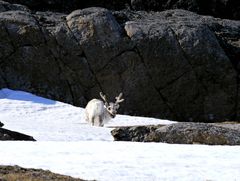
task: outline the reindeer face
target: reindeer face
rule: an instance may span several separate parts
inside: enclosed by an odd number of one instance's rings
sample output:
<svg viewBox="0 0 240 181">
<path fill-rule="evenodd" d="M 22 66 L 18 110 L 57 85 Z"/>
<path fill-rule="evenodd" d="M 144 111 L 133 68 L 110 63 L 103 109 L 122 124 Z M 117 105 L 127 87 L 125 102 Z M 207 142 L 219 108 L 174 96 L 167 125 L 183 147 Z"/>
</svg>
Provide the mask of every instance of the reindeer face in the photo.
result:
<svg viewBox="0 0 240 181">
<path fill-rule="evenodd" d="M 117 111 L 119 108 L 119 103 L 123 102 L 125 100 L 121 98 L 123 94 L 121 92 L 116 98 L 115 97 L 116 101 L 115 103 L 110 102 L 109 104 L 105 95 L 104 96 L 102 92 L 100 92 L 100 95 L 104 102 L 105 107 L 112 118 L 114 118 L 116 116 L 117 112 Z"/>
<path fill-rule="evenodd" d="M 106 108 L 112 118 L 116 118 L 115 117 L 117 113 L 117 111 L 119 107 L 119 105 L 111 102 L 110 104 L 109 102 L 109 104 Z"/>
</svg>

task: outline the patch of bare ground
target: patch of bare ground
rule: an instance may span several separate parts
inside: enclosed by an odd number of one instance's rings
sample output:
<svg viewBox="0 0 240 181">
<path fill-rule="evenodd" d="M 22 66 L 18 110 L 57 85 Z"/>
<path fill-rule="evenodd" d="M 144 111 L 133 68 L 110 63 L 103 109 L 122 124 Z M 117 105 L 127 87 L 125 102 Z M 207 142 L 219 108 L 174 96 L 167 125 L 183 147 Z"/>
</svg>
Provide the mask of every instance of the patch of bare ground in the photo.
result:
<svg viewBox="0 0 240 181">
<path fill-rule="evenodd" d="M 28 168 L 30 169 L 20 167 L 18 166 L 1 166 L 0 164 L 0 181 L 84 181 L 84 180 L 77 178 L 75 178 L 68 176 L 58 174 L 48 171 L 49 170 L 36 169 Z"/>
</svg>

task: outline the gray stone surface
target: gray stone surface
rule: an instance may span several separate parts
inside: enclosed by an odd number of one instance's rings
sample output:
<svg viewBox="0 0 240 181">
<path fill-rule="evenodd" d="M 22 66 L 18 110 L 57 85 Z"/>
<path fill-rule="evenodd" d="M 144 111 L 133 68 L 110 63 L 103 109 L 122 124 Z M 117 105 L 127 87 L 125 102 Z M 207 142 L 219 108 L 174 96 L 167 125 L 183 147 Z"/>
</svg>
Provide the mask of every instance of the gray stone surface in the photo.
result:
<svg viewBox="0 0 240 181">
<path fill-rule="evenodd" d="M 2 12 L 12 10 L 19 10 L 26 11 L 30 11 L 26 6 L 18 4 L 11 4 L 7 2 L 3 1 L 0 0 L 0 12 Z"/>
<path fill-rule="evenodd" d="M 17 132 L 2 128 L 0 128 L 0 141 L 36 141 L 33 137 L 28 135 Z"/>
<path fill-rule="evenodd" d="M 111 133 L 114 138 L 115 141 L 127 141 L 144 142 L 148 142 L 148 141 L 149 135 L 153 135 L 157 129 L 165 125 L 152 125 L 150 126 L 131 126 L 119 127 L 112 130 Z M 151 141 L 155 141 L 156 140 L 151 140 Z M 150 143 L 150 139 L 149 141 Z"/>
<path fill-rule="evenodd" d="M 205 16 L 201 16 L 184 10 L 172 10 L 161 12 L 139 12 L 127 10 L 112 12 L 103 8 L 91 8 L 75 11 L 68 15 L 50 12 L 32 12 L 28 10 L 17 10 L 13 8 L 0 12 L 0 87 L 25 90 L 45 97 L 62 101 L 84 107 L 90 99 L 99 97 L 99 91 L 105 92 L 110 99 L 120 92 L 124 93 L 125 101 L 121 107 L 120 113 L 135 115 L 151 116 L 180 121 L 202 121 L 209 122 L 229 120 L 239 120 L 239 83 L 238 79 L 240 43 L 240 21 L 223 20 Z"/>
<path fill-rule="evenodd" d="M 127 127 L 117 128 L 111 131 L 115 141 L 128 141 L 149 142 L 161 142 L 175 144 L 196 144 L 219 145 L 240 145 L 240 124 L 218 124 L 196 123 L 176 123 L 171 125 L 161 126 L 145 126 Z"/>
</svg>

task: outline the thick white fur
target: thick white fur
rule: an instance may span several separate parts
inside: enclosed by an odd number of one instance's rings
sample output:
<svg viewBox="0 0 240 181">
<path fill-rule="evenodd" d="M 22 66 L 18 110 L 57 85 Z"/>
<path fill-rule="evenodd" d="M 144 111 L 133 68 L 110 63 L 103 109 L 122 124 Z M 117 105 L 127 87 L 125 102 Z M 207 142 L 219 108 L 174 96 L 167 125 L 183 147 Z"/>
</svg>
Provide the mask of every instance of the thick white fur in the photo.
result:
<svg viewBox="0 0 240 181">
<path fill-rule="evenodd" d="M 111 120 L 111 116 L 110 115 L 106 109 L 104 105 L 103 101 L 96 99 L 91 99 L 93 100 L 89 101 L 85 109 L 86 119 L 86 121 L 90 123 L 93 126 L 102 126 L 106 123 Z"/>
</svg>

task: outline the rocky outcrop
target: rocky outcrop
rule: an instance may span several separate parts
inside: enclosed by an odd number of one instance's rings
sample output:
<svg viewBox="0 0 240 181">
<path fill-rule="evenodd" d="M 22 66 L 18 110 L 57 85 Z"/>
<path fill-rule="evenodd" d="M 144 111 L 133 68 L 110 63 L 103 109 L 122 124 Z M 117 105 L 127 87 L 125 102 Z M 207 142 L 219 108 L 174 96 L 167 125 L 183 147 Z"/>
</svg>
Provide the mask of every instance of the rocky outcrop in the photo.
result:
<svg viewBox="0 0 240 181">
<path fill-rule="evenodd" d="M 26 11 L 30 11 L 26 6 L 18 4 L 11 4 L 7 2 L 3 1 L 0 0 L 0 12 L 11 10 L 19 10 Z"/>
<path fill-rule="evenodd" d="M 165 125 L 152 125 L 150 126 L 131 126 L 119 127 L 112 130 L 111 133 L 114 138 L 115 141 L 127 141 L 144 142 L 148 142 L 149 138 L 149 135 L 153 135 L 157 129 Z"/>
<path fill-rule="evenodd" d="M 85 106 L 88 101 L 95 97 L 99 97 L 98 93 L 101 91 L 113 98 L 120 91 L 124 93 L 125 102 L 121 108 L 120 113 L 149 116 L 181 121 L 203 121 L 208 122 L 228 120 L 239 120 L 239 86 L 238 75 L 239 71 L 240 33 L 240 21 L 223 20 L 199 15 L 183 10 L 171 10 L 158 13 L 137 12 L 128 10 L 112 12 L 103 8 L 91 8 L 75 11 L 68 15 L 49 12 L 32 12 L 28 10 L 14 10 L 15 6 L 12 10 L 1 8 L 0 22 L 0 87 L 25 90 L 45 97 L 70 103 L 79 106 Z"/>
<path fill-rule="evenodd" d="M 35 180 L 54 181 L 84 181 L 84 180 L 64 175 L 57 174 L 52 172 L 48 170 L 37 169 L 29 168 L 24 168 L 17 166 L 12 166 L 0 165 L 0 179 L 1 181 L 18 180 Z"/>
<path fill-rule="evenodd" d="M 4 125 L 1 121 L 0 123 L 0 127 L 3 127 Z"/>
<path fill-rule="evenodd" d="M 7 130 L 9 129 L 0 128 L 0 141 L 37 141 L 34 138 L 28 135 L 23 134 L 18 132 Z"/>
<path fill-rule="evenodd" d="M 68 0 L 40 0 L 42 1 L 36 0 L 5 0 L 11 3 L 23 4 L 29 7 L 33 10 L 48 11 L 46 10 L 61 12 L 70 12 L 77 9 L 81 9 L 89 7 L 102 7 L 114 10 L 118 10 L 128 8 L 134 10 L 157 11 L 161 11 L 171 9 L 183 9 L 195 12 L 200 14 L 207 15 L 211 15 L 217 17 L 231 19 L 240 19 L 240 4 L 239 0 L 207 0 L 209 1 L 203 0 L 160 0 L 162 1 L 156 0 L 147 0 L 149 1 L 143 0 L 90 0 L 86 1 Z"/>
<path fill-rule="evenodd" d="M 111 131 L 115 141 L 128 141 L 151 142 L 160 142 L 176 144 L 197 144 L 220 145 L 240 145 L 240 124 L 236 124 L 233 130 L 227 123 L 226 125 L 222 124 L 217 124 L 195 123 L 178 123 L 165 126 L 147 126 L 127 127 L 117 128 Z"/>
</svg>

